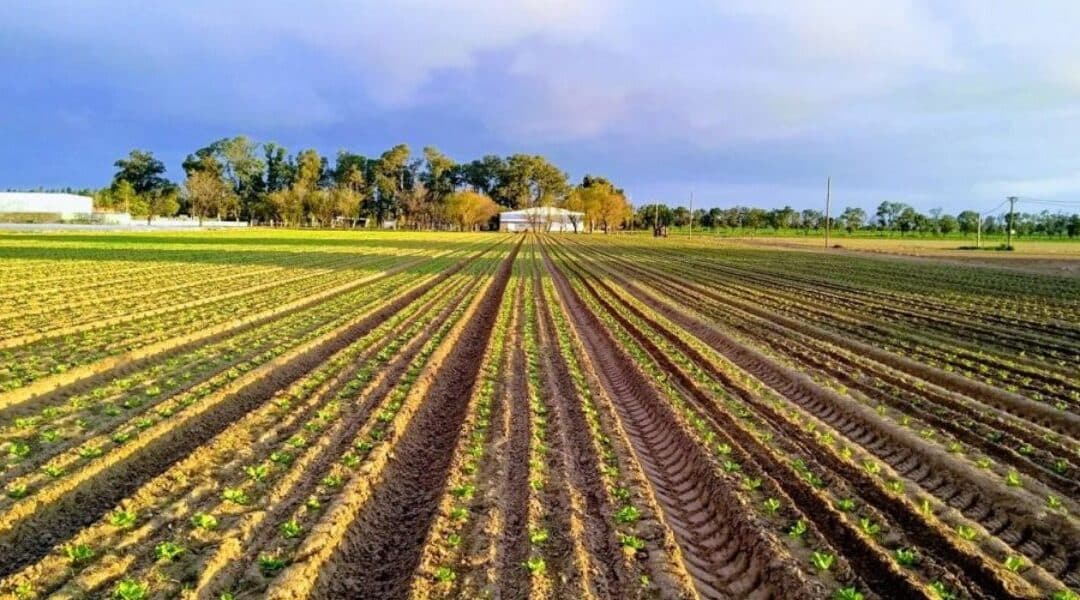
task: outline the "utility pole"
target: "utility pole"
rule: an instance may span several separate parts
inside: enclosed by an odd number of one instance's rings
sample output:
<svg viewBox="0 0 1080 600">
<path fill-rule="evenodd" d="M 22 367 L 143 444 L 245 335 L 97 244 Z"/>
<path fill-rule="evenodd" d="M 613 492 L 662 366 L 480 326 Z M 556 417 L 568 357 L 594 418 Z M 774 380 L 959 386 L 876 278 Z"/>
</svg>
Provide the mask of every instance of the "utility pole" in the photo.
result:
<svg viewBox="0 0 1080 600">
<path fill-rule="evenodd" d="M 827 250 L 829 247 L 830 225 L 830 215 L 831 193 L 831 176 L 827 176 L 827 188 L 825 214 L 825 246 Z"/>
<path fill-rule="evenodd" d="M 1017 196 L 1010 196 L 1008 199 L 1010 206 L 1008 221 L 1007 242 L 1007 249 L 1012 249 L 1011 239 L 1014 222 L 1014 206 L 1017 199 Z"/>
<path fill-rule="evenodd" d="M 692 239 L 693 227 L 693 221 L 694 215 L 693 202 L 694 198 L 693 191 L 691 191 L 690 196 L 690 216 L 689 229 L 689 233 L 688 237 Z"/>
</svg>

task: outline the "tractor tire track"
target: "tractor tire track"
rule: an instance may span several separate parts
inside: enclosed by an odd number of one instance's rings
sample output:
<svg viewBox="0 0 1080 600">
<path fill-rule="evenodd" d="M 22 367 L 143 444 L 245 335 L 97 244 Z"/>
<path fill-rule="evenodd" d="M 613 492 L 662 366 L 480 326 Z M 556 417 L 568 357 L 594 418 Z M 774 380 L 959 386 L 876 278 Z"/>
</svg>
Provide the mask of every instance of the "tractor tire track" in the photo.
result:
<svg viewBox="0 0 1080 600">
<path fill-rule="evenodd" d="M 545 249 L 544 260 L 597 369 L 600 379 L 609 392 L 643 467 L 670 522 L 676 539 L 682 549 L 687 568 L 700 594 L 706 598 L 747 597 L 817 597 L 823 594 L 783 557 L 784 553 L 740 509 L 740 502 L 723 500 L 731 494 L 724 483 L 717 479 L 701 449 L 677 423 L 667 406 L 575 293 L 564 275 L 552 262 Z"/>
</svg>

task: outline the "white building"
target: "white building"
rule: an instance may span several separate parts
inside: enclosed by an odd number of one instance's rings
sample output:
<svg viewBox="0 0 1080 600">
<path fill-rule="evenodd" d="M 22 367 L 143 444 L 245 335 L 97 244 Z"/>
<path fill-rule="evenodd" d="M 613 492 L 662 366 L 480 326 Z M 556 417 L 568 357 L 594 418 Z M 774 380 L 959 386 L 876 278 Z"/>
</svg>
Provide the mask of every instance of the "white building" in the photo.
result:
<svg viewBox="0 0 1080 600">
<path fill-rule="evenodd" d="M 93 210 L 93 201 L 92 197 L 61 193 L 15 192 L 13 193 L 0 193 L 0 221 L 30 218 L 49 218 L 58 220 L 90 219 Z"/>
<path fill-rule="evenodd" d="M 584 219 L 584 213 L 570 211 L 565 209 L 552 207 L 533 207 L 520 210 L 503 212 L 499 214 L 500 222 L 500 231 L 518 232 L 532 230 L 543 232 L 570 232 L 581 231 Z"/>
</svg>

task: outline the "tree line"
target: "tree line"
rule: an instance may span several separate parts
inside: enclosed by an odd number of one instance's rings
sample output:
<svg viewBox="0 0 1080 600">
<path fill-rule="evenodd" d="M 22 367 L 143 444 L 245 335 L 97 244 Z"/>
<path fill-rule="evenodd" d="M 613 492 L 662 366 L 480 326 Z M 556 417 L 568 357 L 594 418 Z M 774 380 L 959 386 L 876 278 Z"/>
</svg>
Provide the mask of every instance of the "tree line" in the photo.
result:
<svg viewBox="0 0 1080 600">
<path fill-rule="evenodd" d="M 830 219 L 831 229 L 854 233 L 860 231 L 873 231 L 906 235 L 949 235 L 955 233 L 974 235 L 981 228 L 982 234 L 993 235 L 1007 232 L 1009 213 L 980 215 L 977 211 L 966 210 L 954 215 L 948 214 L 938 207 L 924 214 L 904 203 L 886 201 L 881 203 L 872 216 L 860 207 L 846 207 Z M 826 225 L 824 211 L 810 209 L 797 211 L 789 206 L 779 209 L 768 210 L 760 208 L 737 206 L 730 208 L 697 209 L 693 213 L 693 225 L 707 229 L 801 231 L 807 234 L 823 230 Z M 1014 212 L 1012 229 L 1018 236 L 1080 237 L 1080 215 L 1045 210 L 1038 212 Z M 653 228 L 658 224 L 662 226 L 688 227 L 691 223 L 691 211 L 683 206 L 672 207 L 662 204 L 648 204 L 639 207 L 635 214 L 634 226 L 644 228 Z"/>
<path fill-rule="evenodd" d="M 215 218 L 295 226 L 376 225 L 392 220 L 397 227 L 421 229 L 471 229 L 489 224 L 501 210 L 553 205 L 584 213 L 584 218 L 575 220 L 574 227 L 608 230 L 619 227 L 632 214 L 624 192 L 605 178 L 586 175 L 580 184 L 572 185 L 567 174 L 540 155 L 515 154 L 505 157 L 490 155 L 460 164 L 434 147 L 425 147 L 419 157 L 412 156 L 409 146 L 400 143 L 374 158 L 342 149 L 332 160 L 310 148 L 290 155 L 286 148 L 272 142 L 259 144 L 243 136 L 220 139 L 190 154 L 183 161 L 184 180 L 178 184 L 165 177 L 166 166 L 149 151 L 135 150 L 115 163 L 116 171 L 110 186 L 94 193 L 96 208 L 126 212 L 149 219 L 181 213 L 198 219 Z"/>
</svg>

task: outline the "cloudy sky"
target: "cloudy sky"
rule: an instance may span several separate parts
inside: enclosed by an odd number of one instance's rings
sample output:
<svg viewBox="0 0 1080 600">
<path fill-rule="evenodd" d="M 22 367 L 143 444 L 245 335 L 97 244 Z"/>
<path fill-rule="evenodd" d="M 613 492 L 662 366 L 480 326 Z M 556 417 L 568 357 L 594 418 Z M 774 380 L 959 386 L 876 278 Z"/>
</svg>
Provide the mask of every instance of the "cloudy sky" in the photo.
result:
<svg viewBox="0 0 1080 600">
<path fill-rule="evenodd" d="M 693 190 L 698 207 L 736 205 L 819 207 L 826 175 L 833 175 L 836 204 L 872 207 L 883 200 L 904 201 L 922 209 L 990 208 L 1011 193 L 1044 201 L 1028 209 L 1080 205 L 1080 3 L 1074 0 L 824 1 L 737 0 L 653 2 L 598 0 L 513 0 L 280 1 L 10 0 L 0 5 L 0 187 L 103 186 L 111 177 L 113 161 L 135 147 L 153 150 L 179 179 L 182 156 L 214 139 L 237 134 L 331 154 L 344 147 L 373 156 L 397 142 L 438 147 L 461 161 L 488 153 L 544 153 L 578 180 L 585 172 L 606 175 L 627 189 L 635 203 L 684 201 Z"/>
</svg>

